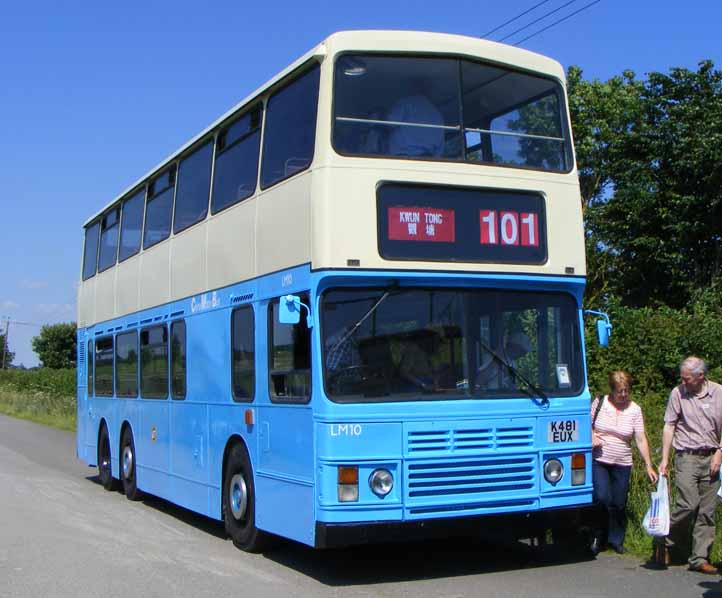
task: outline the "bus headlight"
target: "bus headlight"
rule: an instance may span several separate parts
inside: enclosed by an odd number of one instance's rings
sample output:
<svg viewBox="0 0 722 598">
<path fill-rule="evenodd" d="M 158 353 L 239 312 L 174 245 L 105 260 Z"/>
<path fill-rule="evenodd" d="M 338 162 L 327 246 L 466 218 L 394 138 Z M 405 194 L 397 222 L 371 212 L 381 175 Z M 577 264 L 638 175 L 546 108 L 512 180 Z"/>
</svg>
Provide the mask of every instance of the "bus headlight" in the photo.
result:
<svg viewBox="0 0 722 598">
<path fill-rule="evenodd" d="M 374 494 L 382 498 L 389 494 L 393 487 L 394 480 L 392 474 L 386 469 L 381 468 L 373 471 L 369 478 L 369 485 Z"/>
<path fill-rule="evenodd" d="M 563 476 L 563 467 L 561 462 L 557 459 L 550 459 L 545 462 L 543 472 L 544 470 L 544 477 L 547 482 L 554 485 L 560 481 Z"/>
</svg>

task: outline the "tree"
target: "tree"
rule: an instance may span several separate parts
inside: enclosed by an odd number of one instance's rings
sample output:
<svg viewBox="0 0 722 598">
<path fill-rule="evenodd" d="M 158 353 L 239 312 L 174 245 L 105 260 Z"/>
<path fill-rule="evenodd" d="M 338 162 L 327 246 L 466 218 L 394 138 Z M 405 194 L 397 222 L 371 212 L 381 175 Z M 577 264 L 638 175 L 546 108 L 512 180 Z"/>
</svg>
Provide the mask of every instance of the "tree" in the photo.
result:
<svg viewBox="0 0 722 598">
<path fill-rule="evenodd" d="M 32 339 L 33 350 L 37 353 L 43 366 L 55 369 L 76 367 L 76 353 L 77 347 L 75 323 L 61 323 L 52 325 L 46 325 L 41 328 L 40 334 Z"/>
<path fill-rule="evenodd" d="M 616 295 L 624 305 L 638 306 L 662 304 L 679 307 L 687 304 L 696 290 L 713 284 L 722 277 L 722 153 L 718 149 L 722 143 L 722 73 L 709 61 L 702 61 L 696 71 L 676 67 L 668 74 L 650 73 L 646 81 L 639 81 L 628 71 L 606 82 L 583 81 L 581 69 L 574 67 L 569 70 L 569 95 L 587 232 L 590 298 L 599 303 Z"/>
<path fill-rule="evenodd" d="M 3 332 L 0 336 L 0 367 L 2 367 L 3 360 L 2 351 L 5 349 L 4 367 L 7 368 L 11 365 L 15 355 L 14 353 L 9 351 L 5 344 L 5 335 Z"/>
</svg>

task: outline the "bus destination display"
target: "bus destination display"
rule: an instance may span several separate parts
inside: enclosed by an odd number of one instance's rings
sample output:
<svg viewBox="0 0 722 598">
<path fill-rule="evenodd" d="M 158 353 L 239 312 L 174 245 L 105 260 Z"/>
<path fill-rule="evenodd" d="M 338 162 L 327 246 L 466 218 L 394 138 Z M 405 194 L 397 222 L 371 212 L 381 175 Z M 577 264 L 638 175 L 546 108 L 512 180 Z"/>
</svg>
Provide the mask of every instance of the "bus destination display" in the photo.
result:
<svg viewBox="0 0 722 598">
<path fill-rule="evenodd" d="M 381 256 L 388 259 L 416 259 L 442 261 L 493 262 L 538 264 L 546 261 L 546 236 L 543 198 L 539 194 L 458 188 L 430 187 L 395 184 L 386 184 L 378 190 L 379 240 Z"/>
</svg>

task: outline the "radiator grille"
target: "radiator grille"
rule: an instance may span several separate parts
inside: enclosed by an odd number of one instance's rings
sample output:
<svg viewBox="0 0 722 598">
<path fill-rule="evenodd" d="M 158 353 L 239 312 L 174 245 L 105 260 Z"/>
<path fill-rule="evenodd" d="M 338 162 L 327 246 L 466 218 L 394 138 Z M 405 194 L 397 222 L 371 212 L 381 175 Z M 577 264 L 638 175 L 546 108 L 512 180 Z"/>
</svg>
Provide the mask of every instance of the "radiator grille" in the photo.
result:
<svg viewBox="0 0 722 598">
<path fill-rule="evenodd" d="M 438 452 L 461 454 L 466 453 L 476 453 L 501 449 L 516 449 L 533 446 L 534 436 L 532 426 L 513 425 L 515 426 L 491 426 L 487 427 L 477 426 L 466 428 L 455 428 L 424 430 L 409 430 L 407 438 L 407 454 L 414 455 Z"/>
<path fill-rule="evenodd" d="M 471 495 L 482 495 L 512 491 L 521 491 L 533 489 L 535 480 L 534 455 L 503 458 L 491 458 L 457 461 L 418 463 L 408 464 L 407 487 L 407 494 L 410 499 L 419 498 Z"/>
</svg>

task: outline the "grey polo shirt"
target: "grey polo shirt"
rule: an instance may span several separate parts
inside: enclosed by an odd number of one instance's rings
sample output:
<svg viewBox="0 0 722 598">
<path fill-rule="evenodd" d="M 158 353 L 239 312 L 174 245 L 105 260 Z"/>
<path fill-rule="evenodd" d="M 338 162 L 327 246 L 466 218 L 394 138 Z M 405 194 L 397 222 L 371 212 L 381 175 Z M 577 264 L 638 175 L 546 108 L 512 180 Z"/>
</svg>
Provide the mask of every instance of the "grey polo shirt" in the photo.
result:
<svg viewBox="0 0 722 598">
<path fill-rule="evenodd" d="M 722 423 L 722 385 L 707 380 L 699 394 L 694 395 L 687 392 L 682 383 L 671 391 L 667 405 L 664 420 L 666 424 L 675 424 L 676 428 L 673 440 L 673 445 L 676 450 L 715 448 L 719 446 Z"/>
</svg>

